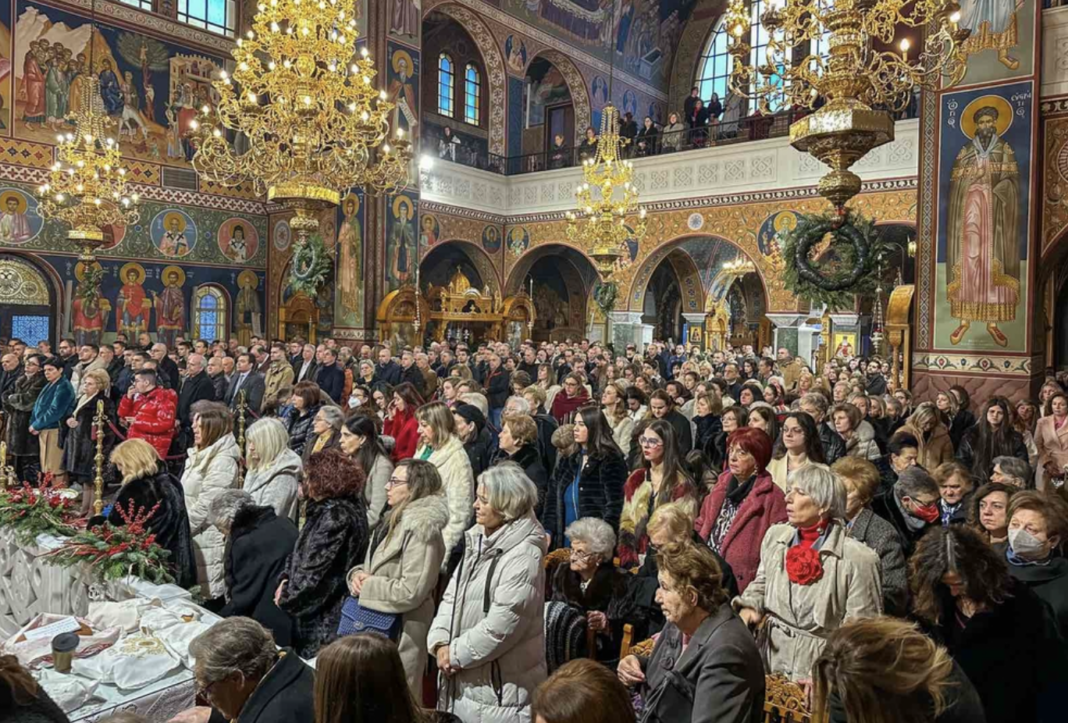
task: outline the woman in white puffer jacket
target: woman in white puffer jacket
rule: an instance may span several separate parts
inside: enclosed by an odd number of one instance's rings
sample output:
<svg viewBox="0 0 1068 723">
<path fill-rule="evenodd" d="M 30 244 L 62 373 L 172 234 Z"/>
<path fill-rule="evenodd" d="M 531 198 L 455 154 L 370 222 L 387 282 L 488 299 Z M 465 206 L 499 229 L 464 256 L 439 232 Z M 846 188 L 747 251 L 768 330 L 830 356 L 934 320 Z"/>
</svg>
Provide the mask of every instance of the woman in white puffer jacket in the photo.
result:
<svg viewBox="0 0 1068 723">
<path fill-rule="evenodd" d="M 418 408 L 416 415 L 421 442 L 414 458 L 428 461 L 435 465 L 441 478 L 449 506 L 449 520 L 443 532 L 446 551 L 445 566 L 453 550 L 471 524 L 475 482 L 469 458 L 456 432 L 456 425 L 451 411 L 443 402 L 432 402 Z"/>
<path fill-rule="evenodd" d="M 449 582 L 427 638 L 428 651 L 436 658 L 440 675 L 439 682 L 438 709 L 458 716 L 465 723 L 527 723 L 531 722 L 530 697 L 537 686 L 547 678 L 544 633 L 544 602 L 545 576 L 543 561 L 547 545 L 546 534 L 534 514 L 538 490 L 515 462 L 503 462 L 480 475 L 475 513 L 477 524 L 467 532 L 463 560 Z"/>
<path fill-rule="evenodd" d="M 297 521 L 299 508 L 298 489 L 302 473 L 302 459 L 288 446 L 289 435 L 283 423 L 278 418 L 262 418 L 251 425 L 246 432 L 246 449 L 247 469 L 243 489 L 251 495 L 256 505 L 272 507 L 278 517 Z"/>
<path fill-rule="evenodd" d="M 232 431 L 232 416 L 224 404 L 203 401 L 195 403 L 191 409 L 193 416 L 194 447 L 188 449 L 185 467 L 181 480 L 192 535 L 197 571 L 197 580 L 204 598 L 210 600 L 223 597 L 225 593 L 225 538 L 211 523 L 210 509 L 214 500 L 226 490 L 237 486 L 240 478 L 240 453 Z"/>
</svg>

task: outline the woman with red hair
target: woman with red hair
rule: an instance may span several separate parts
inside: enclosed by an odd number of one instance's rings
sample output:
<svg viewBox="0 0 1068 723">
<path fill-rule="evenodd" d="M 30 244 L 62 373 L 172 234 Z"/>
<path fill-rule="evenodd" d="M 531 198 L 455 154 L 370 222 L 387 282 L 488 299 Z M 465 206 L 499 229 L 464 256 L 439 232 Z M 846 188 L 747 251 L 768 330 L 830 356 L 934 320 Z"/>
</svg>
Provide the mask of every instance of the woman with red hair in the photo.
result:
<svg viewBox="0 0 1068 723">
<path fill-rule="evenodd" d="M 732 432 L 727 441 L 727 454 L 728 469 L 721 474 L 716 484 L 705 499 L 695 523 L 695 530 L 708 546 L 724 558 L 734 570 L 740 592 L 755 578 L 760 559 L 761 545 L 766 531 L 773 525 L 787 520 L 785 496 L 766 470 L 772 451 L 772 441 L 763 430 L 744 427 Z"/>
</svg>

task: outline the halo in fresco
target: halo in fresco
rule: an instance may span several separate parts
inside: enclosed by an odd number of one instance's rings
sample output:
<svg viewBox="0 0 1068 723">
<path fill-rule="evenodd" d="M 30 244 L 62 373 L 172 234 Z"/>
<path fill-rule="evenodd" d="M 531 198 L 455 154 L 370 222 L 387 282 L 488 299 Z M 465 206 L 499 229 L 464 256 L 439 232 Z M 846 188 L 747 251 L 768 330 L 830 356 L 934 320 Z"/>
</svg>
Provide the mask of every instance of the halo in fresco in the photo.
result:
<svg viewBox="0 0 1068 723">
<path fill-rule="evenodd" d="M 237 218 L 230 218 L 221 225 L 218 232 L 217 241 L 219 249 L 224 256 L 236 263 L 244 263 L 254 258 L 258 250 L 259 243 L 258 234 L 254 226 L 247 219 Z"/>
<path fill-rule="evenodd" d="M 34 239 L 40 232 L 43 226 L 43 220 L 38 212 L 38 204 L 37 200 L 20 189 L 10 188 L 0 188 L 0 244 L 11 245 L 21 245 Z"/>
<path fill-rule="evenodd" d="M 189 255 L 196 246 L 197 238 L 197 228 L 191 216 L 181 209 L 168 209 L 158 213 L 151 223 L 150 232 L 153 243 L 162 255 L 169 258 L 182 258 Z"/>
</svg>

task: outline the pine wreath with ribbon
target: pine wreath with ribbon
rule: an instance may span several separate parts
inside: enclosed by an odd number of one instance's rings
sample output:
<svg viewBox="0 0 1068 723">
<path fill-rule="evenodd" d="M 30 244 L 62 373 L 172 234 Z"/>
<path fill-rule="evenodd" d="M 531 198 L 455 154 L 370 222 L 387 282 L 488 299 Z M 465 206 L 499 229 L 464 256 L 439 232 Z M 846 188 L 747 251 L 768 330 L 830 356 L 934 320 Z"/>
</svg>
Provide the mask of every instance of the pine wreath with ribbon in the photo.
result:
<svg viewBox="0 0 1068 723">
<path fill-rule="evenodd" d="M 782 253 L 785 264 L 783 275 L 785 288 L 814 306 L 825 304 L 833 310 L 852 307 L 855 295 L 873 294 L 879 283 L 879 271 L 886 252 L 884 242 L 876 231 L 874 222 L 849 210 L 844 217 L 834 214 L 797 214 L 797 226 L 784 237 Z"/>
<path fill-rule="evenodd" d="M 608 314 L 614 309 L 617 298 L 618 286 L 615 282 L 600 283 L 595 289 L 593 293 L 594 299 L 603 314 Z"/>
<path fill-rule="evenodd" d="M 314 297 L 325 280 L 331 266 L 332 261 L 328 253 L 321 234 L 314 234 L 304 243 L 295 246 L 292 261 L 290 286 L 295 293 L 303 293 L 310 297 Z"/>
</svg>

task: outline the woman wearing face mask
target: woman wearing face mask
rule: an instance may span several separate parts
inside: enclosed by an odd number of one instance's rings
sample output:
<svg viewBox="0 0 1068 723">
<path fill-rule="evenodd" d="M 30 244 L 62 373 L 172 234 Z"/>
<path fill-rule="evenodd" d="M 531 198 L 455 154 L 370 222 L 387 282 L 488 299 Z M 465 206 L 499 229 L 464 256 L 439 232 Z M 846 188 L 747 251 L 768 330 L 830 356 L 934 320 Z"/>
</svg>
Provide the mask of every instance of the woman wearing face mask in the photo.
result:
<svg viewBox="0 0 1068 723">
<path fill-rule="evenodd" d="M 1036 423 L 1035 442 L 1038 455 L 1038 467 L 1036 477 L 1036 486 L 1040 489 L 1046 489 L 1052 486 L 1051 480 L 1064 480 L 1068 466 L 1068 395 L 1060 391 L 1053 391 L 1046 401 L 1046 414 Z"/>
<path fill-rule="evenodd" d="M 394 467 L 377 431 L 375 420 L 368 416 L 356 415 L 347 419 L 341 430 L 340 447 L 348 456 L 352 457 L 365 475 L 364 496 L 367 509 L 368 530 L 375 530 L 387 506 L 387 491 L 386 486 L 392 474 Z"/>
<path fill-rule="evenodd" d="M 1025 462 L 1029 460 L 1028 453 L 1022 435 L 1014 429 L 1012 421 L 1012 412 L 1008 401 L 1000 397 L 993 397 L 985 405 L 980 419 L 964 437 L 958 449 L 958 459 L 972 471 L 973 477 L 980 482 L 988 481 L 993 470 L 994 459 L 1001 456 L 1015 457 Z"/>
<path fill-rule="evenodd" d="M 762 635 L 767 637 L 769 672 L 783 674 L 795 681 L 810 680 L 812 666 L 832 632 L 850 619 L 878 616 L 882 611 L 878 556 L 866 545 L 850 538 L 844 523 L 847 497 L 843 482 L 824 465 L 810 464 L 792 473 L 789 479 L 790 491 L 786 498 L 788 524 L 780 524 L 769 529 L 762 544 L 760 567 L 754 580 L 733 603 L 743 621 L 755 629 L 763 621 Z"/>
<path fill-rule="evenodd" d="M 921 540 L 909 562 L 913 614 L 934 640 L 945 646 L 975 686 L 983 703 L 987 723 L 1043 723 L 1063 720 L 1063 694 L 1068 667 L 1061 639 L 1051 610 L 1027 585 L 1011 577 L 1004 560 L 974 530 L 959 525 L 934 528 Z"/>
<path fill-rule="evenodd" d="M 1060 496 L 1034 491 L 1023 491 L 1014 496 L 1009 504 L 1008 549 L 1006 553 L 1010 575 L 1025 584 L 1050 605 L 1055 615 L 1062 637 L 1068 633 L 1068 560 L 1060 554 L 1068 534 L 1068 504 Z"/>
<path fill-rule="evenodd" d="M 620 523 L 619 556 L 622 567 L 634 567 L 639 564 L 649 542 L 647 527 L 650 517 L 660 505 L 673 502 L 684 507 L 689 514 L 696 515 L 698 504 L 697 488 L 684 469 L 674 442 L 674 429 L 665 420 L 654 420 L 644 427 L 639 440 L 642 451 L 642 466 L 630 475 L 624 488 L 624 503 Z"/>
</svg>

